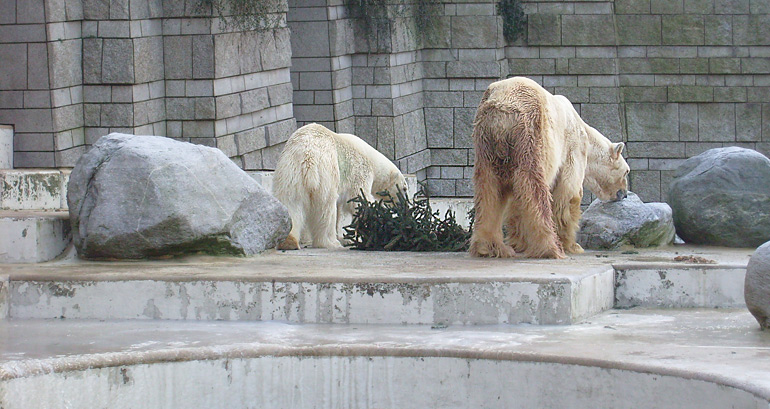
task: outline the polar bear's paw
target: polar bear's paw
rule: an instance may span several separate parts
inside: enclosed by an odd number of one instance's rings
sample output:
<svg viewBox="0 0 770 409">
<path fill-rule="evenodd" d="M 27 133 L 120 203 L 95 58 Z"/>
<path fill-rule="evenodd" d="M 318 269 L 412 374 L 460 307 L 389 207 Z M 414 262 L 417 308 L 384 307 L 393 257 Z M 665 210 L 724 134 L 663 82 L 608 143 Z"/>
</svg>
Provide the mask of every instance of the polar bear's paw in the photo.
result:
<svg viewBox="0 0 770 409">
<path fill-rule="evenodd" d="M 514 249 L 500 241 L 501 242 L 490 241 L 483 239 L 472 239 L 469 250 L 469 252 L 472 256 L 479 257 L 502 258 L 510 258 L 514 257 L 516 253 Z"/>
<path fill-rule="evenodd" d="M 301 247 L 298 241 L 294 236 L 290 234 L 284 241 L 280 243 L 277 247 L 278 250 L 299 250 Z"/>
<path fill-rule="evenodd" d="M 565 252 L 571 254 L 580 254 L 584 253 L 584 250 L 581 245 L 575 242 L 571 243 L 573 244 L 565 244 L 564 247 Z"/>
</svg>

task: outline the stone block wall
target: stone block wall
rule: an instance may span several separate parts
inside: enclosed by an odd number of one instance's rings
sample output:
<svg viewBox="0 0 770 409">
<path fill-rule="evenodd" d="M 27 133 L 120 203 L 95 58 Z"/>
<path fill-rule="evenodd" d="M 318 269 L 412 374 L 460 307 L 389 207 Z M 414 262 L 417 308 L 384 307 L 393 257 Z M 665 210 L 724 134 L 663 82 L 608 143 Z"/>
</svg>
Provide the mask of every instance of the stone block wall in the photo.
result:
<svg viewBox="0 0 770 409">
<path fill-rule="evenodd" d="M 162 135 L 219 148 L 245 169 L 261 169 L 273 167 L 279 150 L 270 148 L 286 140 L 295 127 L 289 70 L 291 50 L 285 18 L 287 2 L 278 2 L 279 25 L 276 29 L 261 32 L 243 31 L 224 24 L 197 0 L 6 0 L 0 3 L 0 57 L 10 68 L 0 74 L 0 123 L 13 125 L 15 129 L 14 163 L 16 167 L 71 167 L 90 144 L 109 132 Z"/>
</svg>

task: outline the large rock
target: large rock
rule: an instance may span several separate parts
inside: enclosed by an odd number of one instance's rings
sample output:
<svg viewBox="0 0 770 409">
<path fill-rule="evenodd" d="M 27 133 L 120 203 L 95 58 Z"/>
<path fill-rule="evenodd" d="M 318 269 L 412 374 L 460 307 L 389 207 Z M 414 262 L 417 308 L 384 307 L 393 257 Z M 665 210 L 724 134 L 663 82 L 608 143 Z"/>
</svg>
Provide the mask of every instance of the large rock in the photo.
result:
<svg viewBox="0 0 770 409">
<path fill-rule="evenodd" d="M 80 158 L 70 176 L 67 195 L 74 242 L 79 255 L 84 258 L 142 258 L 198 252 L 213 254 L 251 255 L 273 247 L 288 235 L 291 225 L 288 213 L 284 206 L 217 149 L 176 141 L 164 137 L 111 134 L 98 140 L 89 151 Z"/>
<path fill-rule="evenodd" d="M 579 244 L 586 249 L 614 249 L 624 245 L 632 245 L 636 247 L 648 247 L 672 244 L 675 234 L 671 209 L 666 203 L 643 203 L 635 193 L 628 192 L 628 198 L 614 202 L 603 202 L 597 199 L 593 202 L 583 214 L 580 223 L 580 228 L 577 239 Z"/>
<path fill-rule="evenodd" d="M 767 242 L 758 248 L 752 256 L 748 264 L 746 274 L 744 291 L 746 306 L 759 323 L 762 329 L 766 329 L 770 328 L 770 242 Z"/>
<path fill-rule="evenodd" d="M 770 159 L 753 150 L 735 147 L 712 149 L 687 160 L 676 170 L 670 190 L 668 203 L 672 206 L 674 221 L 678 235 L 686 242 L 690 243 L 739 247 L 756 247 L 770 239 Z"/>
</svg>

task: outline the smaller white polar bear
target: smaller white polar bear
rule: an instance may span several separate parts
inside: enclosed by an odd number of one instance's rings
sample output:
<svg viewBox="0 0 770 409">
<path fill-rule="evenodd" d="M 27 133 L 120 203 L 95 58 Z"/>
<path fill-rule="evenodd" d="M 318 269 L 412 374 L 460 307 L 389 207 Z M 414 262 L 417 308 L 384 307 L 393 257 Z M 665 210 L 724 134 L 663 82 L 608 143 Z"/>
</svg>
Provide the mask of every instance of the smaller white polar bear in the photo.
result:
<svg viewBox="0 0 770 409">
<path fill-rule="evenodd" d="M 308 233 L 314 247 L 337 248 L 342 246 L 341 234 L 344 220 L 353 214 L 355 205 L 348 202 L 362 192 L 367 200 L 374 201 L 378 192 L 388 191 L 394 199 L 399 191 L 406 196 L 407 186 L 404 176 L 389 159 L 355 135 L 334 132 L 316 123 L 303 126 L 294 132 L 287 141 L 280 157 L 274 174 L 273 193 L 288 209 L 292 222 L 292 228 L 288 237 L 277 248 L 283 250 L 292 250 L 301 248 L 303 234 Z"/>
</svg>

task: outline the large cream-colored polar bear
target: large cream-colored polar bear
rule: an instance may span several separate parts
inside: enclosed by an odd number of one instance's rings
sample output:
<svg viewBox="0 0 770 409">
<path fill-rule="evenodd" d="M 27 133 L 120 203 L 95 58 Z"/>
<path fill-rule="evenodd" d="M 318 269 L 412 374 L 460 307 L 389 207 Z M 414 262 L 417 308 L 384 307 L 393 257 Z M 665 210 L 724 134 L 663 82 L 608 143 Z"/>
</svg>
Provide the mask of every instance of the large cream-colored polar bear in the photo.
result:
<svg viewBox="0 0 770 409">
<path fill-rule="evenodd" d="M 520 252 L 529 257 L 544 258 L 564 258 L 566 253 L 580 253 L 584 250 L 574 241 L 581 214 L 580 206 L 584 184 L 603 201 L 625 198 L 629 168 L 622 155 L 623 143 L 613 143 L 582 120 L 566 97 L 551 94 L 531 79 L 515 77 L 490 84 L 483 96 L 475 118 L 473 136 L 475 147 L 475 222 L 469 251 L 473 256 L 492 257 L 511 257 Z M 503 222 L 506 227 L 507 238 L 503 238 Z"/>
<path fill-rule="evenodd" d="M 387 191 L 396 199 L 398 190 L 407 195 L 407 185 L 404 177 L 397 167 L 382 154 L 361 139 L 354 135 L 334 132 L 319 124 L 308 124 L 295 131 L 287 141 L 274 172 L 273 193 L 288 209 L 293 225 L 288 238 L 277 247 L 284 250 L 301 248 L 303 234 L 309 233 L 313 247 L 341 248 L 341 231 L 345 216 L 353 213 L 354 205 L 347 202 L 362 192 L 368 201 L 374 201 L 378 192 Z"/>
</svg>

